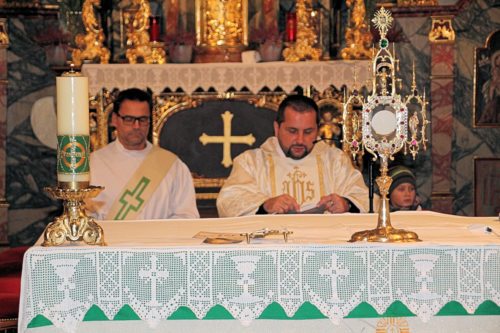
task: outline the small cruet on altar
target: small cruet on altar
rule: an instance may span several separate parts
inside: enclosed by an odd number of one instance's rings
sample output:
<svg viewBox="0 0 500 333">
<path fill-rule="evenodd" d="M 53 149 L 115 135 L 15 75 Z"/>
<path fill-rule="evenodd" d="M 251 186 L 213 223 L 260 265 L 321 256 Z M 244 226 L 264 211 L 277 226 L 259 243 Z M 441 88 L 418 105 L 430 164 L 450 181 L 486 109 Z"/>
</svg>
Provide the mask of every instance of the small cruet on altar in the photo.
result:
<svg viewBox="0 0 500 333">
<path fill-rule="evenodd" d="M 401 96 L 398 91 L 400 80 L 397 76 L 399 61 L 389 49 L 389 42 L 385 35 L 392 24 L 393 19 L 390 12 L 383 7 L 376 12 L 372 21 L 380 34 L 379 49 L 372 59 L 373 65 L 372 92 L 366 100 L 355 90 L 344 102 L 344 143 L 349 146 L 349 150 L 354 158 L 359 154 L 360 149 L 364 149 L 373 155 L 373 160 L 380 159 L 381 169 L 381 174 L 376 180 L 381 196 L 377 227 L 372 230 L 364 230 L 353 234 L 350 241 L 391 242 L 410 242 L 419 241 L 418 235 L 411 231 L 393 228 L 390 219 L 388 192 L 392 181 L 388 173 L 388 165 L 396 153 L 403 149 L 406 154 L 409 150 L 414 160 L 420 148 L 426 149 L 426 127 L 429 122 L 426 116 L 426 103 L 425 94 L 421 96 L 417 89 L 415 81 L 415 70 L 413 66 L 413 81 L 411 87 L 411 93 L 405 97 Z M 362 104 L 362 109 L 358 110 L 352 106 Z M 359 136 L 358 130 L 362 132 Z"/>
</svg>

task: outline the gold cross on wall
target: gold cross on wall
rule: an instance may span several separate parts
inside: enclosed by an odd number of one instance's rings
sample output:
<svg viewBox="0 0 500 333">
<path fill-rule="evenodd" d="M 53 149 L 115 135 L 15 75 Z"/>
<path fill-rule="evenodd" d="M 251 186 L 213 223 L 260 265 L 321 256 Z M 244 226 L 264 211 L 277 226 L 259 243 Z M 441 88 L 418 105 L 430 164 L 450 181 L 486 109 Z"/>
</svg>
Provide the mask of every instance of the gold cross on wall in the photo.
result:
<svg viewBox="0 0 500 333">
<path fill-rule="evenodd" d="M 223 136 L 210 136 L 204 133 L 199 137 L 200 142 L 204 145 L 212 143 L 223 143 L 223 157 L 221 163 L 224 167 L 229 168 L 232 164 L 232 159 L 230 154 L 230 150 L 231 144 L 246 144 L 250 146 L 255 142 L 255 137 L 251 134 L 243 136 L 231 136 L 231 123 L 233 116 L 232 112 L 226 111 L 221 115 L 223 122 Z"/>
</svg>

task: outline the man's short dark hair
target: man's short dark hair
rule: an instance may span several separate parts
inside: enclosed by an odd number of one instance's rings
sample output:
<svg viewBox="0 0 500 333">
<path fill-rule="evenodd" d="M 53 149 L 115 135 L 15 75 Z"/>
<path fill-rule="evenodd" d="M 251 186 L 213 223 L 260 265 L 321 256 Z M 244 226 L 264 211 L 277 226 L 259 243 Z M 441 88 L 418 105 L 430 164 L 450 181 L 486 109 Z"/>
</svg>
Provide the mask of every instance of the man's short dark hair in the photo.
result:
<svg viewBox="0 0 500 333">
<path fill-rule="evenodd" d="M 123 102 L 123 101 L 127 100 L 143 102 L 147 102 L 149 107 L 150 115 L 152 114 L 153 105 L 152 96 L 147 92 L 143 90 L 136 88 L 130 88 L 120 92 L 114 102 L 113 108 L 113 112 L 118 113 Z"/>
<path fill-rule="evenodd" d="M 290 95 L 283 100 L 280 104 L 277 112 L 276 121 L 280 125 L 284 120 L 284 113 L 286 108 L 289 107 L 300 113 L 314 111 L 316 114 L 316 124 L 319 125 L 320 119 L 319 109 L 315 101 L 307 96 L 301 95 Z"/>
</svg>

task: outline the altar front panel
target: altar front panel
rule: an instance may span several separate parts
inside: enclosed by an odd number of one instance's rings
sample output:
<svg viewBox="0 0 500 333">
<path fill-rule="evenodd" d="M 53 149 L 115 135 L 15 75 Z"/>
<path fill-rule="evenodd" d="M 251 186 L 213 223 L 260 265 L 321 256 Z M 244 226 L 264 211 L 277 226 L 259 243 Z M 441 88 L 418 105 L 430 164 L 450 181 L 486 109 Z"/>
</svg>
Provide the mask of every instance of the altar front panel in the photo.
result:
<svg viewBox="0 0 500 333">
<path fill-rule="evenodd" d="M 372 214 L 262 216 L 222 219 L 118 222 L 101 221 L 109 247 L 94 247 L 74 245 L 52 248 L 33 247 L 26 254 L 24 264 L 19 331 L 53 331 L 57 328 L 72 332 L 94 328 L 125 329 L 122 320 L 132 320 L 129 328 L 204 330 L 213 326 L 239 331 L 260 331 L 273 328 L 278 331 L 306 331 L 314 326 L 319 331 L 366 329 L 385 324 L 407 329 L 412 332 L 445 331 L 454 326 L 457 331 L 467 331 L 479 325 L 484 332 L 494 332 L 500 324 L 500 238 L 493 233 L 486 233 L 484 228 L 489 225 L 498 233 L 494 218 L 466 218 L 426 212 L 392 214 L 394 226 L 416 231 L 424 242 L 409 244 L 346 243 L 352 233 L 375 225 L 377 216 Z M 261 239 L 249 244 L 210 245 L 193 236 L 200 231 L 230 233 L 251 232 L 262 228 L 287 229 L 294 232 L 288 244 L 281 238 Z"/>
</svg>

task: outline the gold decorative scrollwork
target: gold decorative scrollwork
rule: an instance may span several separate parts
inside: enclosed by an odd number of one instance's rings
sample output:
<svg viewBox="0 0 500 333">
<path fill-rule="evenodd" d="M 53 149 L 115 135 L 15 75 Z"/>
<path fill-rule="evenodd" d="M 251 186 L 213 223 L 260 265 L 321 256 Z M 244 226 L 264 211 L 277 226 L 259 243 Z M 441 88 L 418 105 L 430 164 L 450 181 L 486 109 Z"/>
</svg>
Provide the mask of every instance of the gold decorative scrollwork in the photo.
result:
<svg viewBox="0 0 500 333">
<path fill-rule="evenodd" d="M 314 47 L 314 45 L 318 44 L 318 34 L 313 28 L 312 20 L 313 18 L 311 14 L 313 10 L 312 0 L 297 0 L 296 6 L 297 24 L 297 37 L 296 42 L 283 50 L 283 56 L 286 62 L 295 62 L 303 60 L 319 60 L 322 54 L 321 48 Z"/>
<path fill-rule="evenodd" d="M 72 189 L 64 189 L 57 187 L 48 187 L 44 189 L 55 199 L 62 199 L 64 210 L 62 215 L 54 219 L 54 221 L 48 224 L 44 232 L 44 241 L 41 246 L 57 246 L 63 244 L 66 240 L 73 241 L 82 241 L 90 245 L 105 245 L 103 229 L 95 222 L 93 218 L 86 215 L 84 200 L 97 196 L 104 188 L 97 186 L 91 186 L 86 188 Z"/>
<path fill-rule="evenodd" d="M 364 0 L 346 0 L 346 4 L 351 10 L 351 16 L 349 19 L 349 25 L 346 29 L 345 35 L 346 45 L 347 45 L 341 52 L 341 57 L 344 59 L 367 59 L 371 58 L 373 52 L 371 47 L 372 43 L 372 36 L 369 28 L 365 21 L 366 11 Z"/>
<path fill-rule="evenodd" d="M 0 18 L 0 47 L 7 47 L 9 43 L 9 39 L 7 31 L 7 20 L 4 18 Z"/>
<path fill-rule="evenodd" d="M 134 64 L 142 61 L 148 64 L 164 64 L 166 61 L 166 54 L 164 48 L 164 44 L 160 42 L 150 42 L 149 31 L 149 19 L 151 12 L 149 1 L 145 0 L 133 0 L 130 11 L 134 13 L 132 20 L 127 28 L 127 47 L 126 56 L 130 64 Z"/>
<path fill-rule="evenodd" d="M 82 18 L 86 33 L 84 34 L 78 34 L 75 38 L 75 42 L 77 46 L 72 53 L 73 62 L 76 66 L 80 66 L 84 60 L 89 60 L 93 62 L 99 61 L 100 63 L 107 64 L 110 58 L 110 52 L 103 44 L 105 37 L 102 29 L 100 26 L 96 17 L 94 7 L 100 6 L 100 0 L 85 0 L 82 7 Z"/>
<path fill-rule="evenodd" d="M 198 47 L 196 58 L 196 62 L 241 61 L 241 53 L 248 44 L 248 0 L 196 0 L 196 43 Z"/>
<path fill-rule="evenodd" d="M 401 7 L 408 7 L 427 6 L 435 6 L 439 5 L 439 4 L 438 0 L 397 0 L 397 5 Z"/>
<path fill-rule="evenodd" d="M 113 108 L 113 101 L 117 92 L 116 90 L 112 92 L 103 88 L 102 91 L 97 95 L 90 98 L 90 113 L 89 111 L 90 137 L 91 151 L 94 151 L 108 144 L 109 138 L 110 137 L 108 120 Z"/>
</svg>

